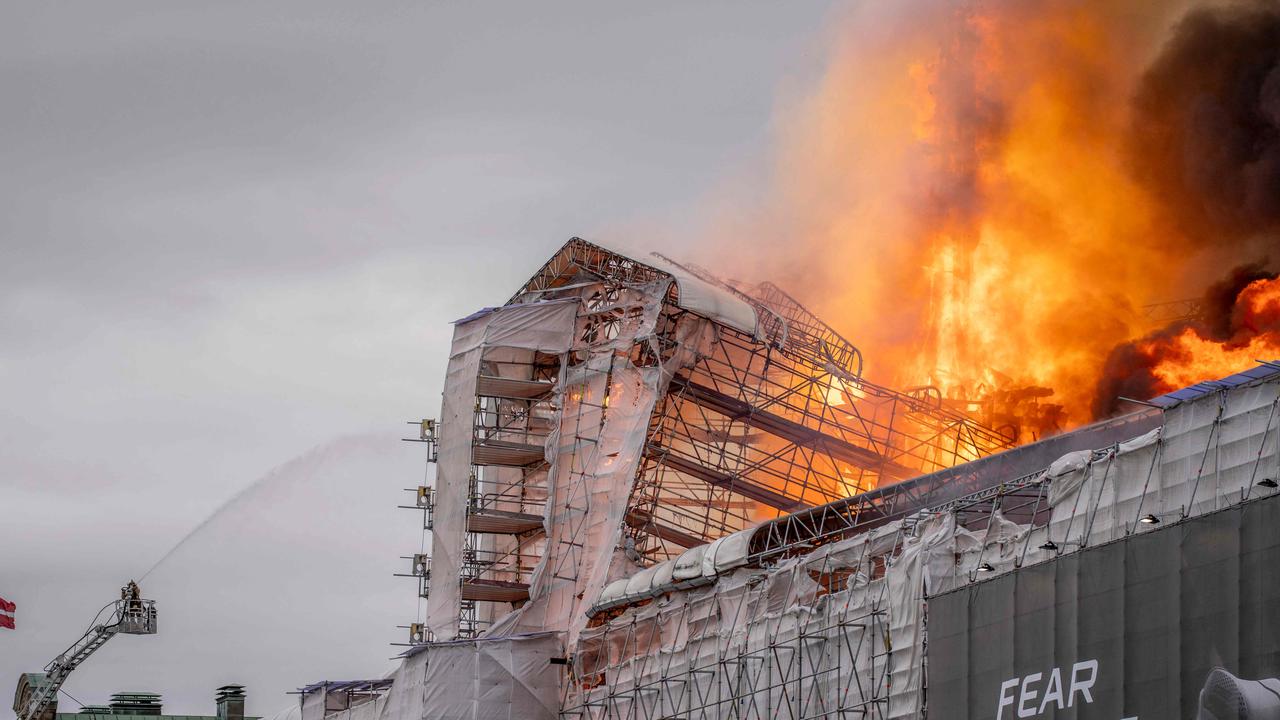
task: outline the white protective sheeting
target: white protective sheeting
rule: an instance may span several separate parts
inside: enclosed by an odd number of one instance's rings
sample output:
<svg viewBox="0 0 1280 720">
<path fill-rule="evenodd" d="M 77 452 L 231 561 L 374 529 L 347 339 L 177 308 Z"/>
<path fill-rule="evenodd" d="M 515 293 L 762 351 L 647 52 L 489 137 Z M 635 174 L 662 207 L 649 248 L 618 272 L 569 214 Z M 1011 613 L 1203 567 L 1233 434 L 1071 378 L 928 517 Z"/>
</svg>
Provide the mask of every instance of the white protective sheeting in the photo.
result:
<svg viewBox="0 0 1280 720">
<path fill-rule="evenodd" d="M 572 345 L 574 325 L 580 303 L 577 298 L 569 298 L 513 305 L 489 309 L 464 318 L 456 323 L 451 356 L 472 350 L 481 346 L 514 348 L 539 351 L 551 354 L 563 353 Z"/>
<path fill-rule="evenodd" d="M 969 511 L 966 529 L 952 510 L 927 511 L 765 568 L 747 566 L 752 529 L 691 549 L 669 562 L 642 571 L 621 551 L 625 512 L 654 404 L 676 365 L 695 358 L 711 325 L 701 320 L 681 326 L 688 341 L 667 367 L 636 367 L 626 352 L 651 335 L 669 281 L 623 291 L 607 309 L 576 301 L 521 304 L 481 314 L 458 323 L 442 419 L 433 576 L 457 577 L 470 461 L 470 428 L 479 363 L 495 347 L 559 353 L 566 361 L 553 391 L 557 416 L 547 443 L 546 549 L 531 578 L 530 601 L 492 626 L 480 641 L 437 644 L 403 662 L 379 719 L 552 717 L 560 710 L 558 689 L 567 692 L 567 712 L 587 717 L 821 717 L 850 712 L 893 718 L 918 718 L 925 695 L 924 648 L 927 642 L 926 597 L 1150 527 L 1138 521 L 1147 513 L 1164 523 L 1223 507 L 1262 491 L 1255 482 L 1280 475 L 1278 389 L 1276 378 L 1191 400 L 1166 411 L 1162 428 L 1114 445 L 1066 454 L 1039 475 L 1041 528 L 1018 525 L 992 504 L 981 522 Z M 681 307 L 754 335 L 756 314 L 742 298 L 656 261 L 678 283 Z M 441 583 L 428 600 L 429 626 L 441 638 L 456 633 L 458 592 L 454 583 Z M 550 657 L 564 656 L 566 642 L 580 682 L 563 689 Z M 595 627 L 587 627 L 587 606 L 630 600 Z M 593 314 L 611 313 L 623 321 L 602 334 Z M 528 632 L 558 630 L 555 637 Z"/>
<path fill-rule="evenodd" d="M 647 594 L 651 588 L 652 579 L 657 570 L 657 566 L 655 565 L 640 571 L 629 578 L 625 590 L 626 595 L 631 596 L 635 596 Z"/>
<path fill-rule="evenodd" d="M 627 589 L 630 582 L 628 578 L 623 578 L 612 582 L 606 585 L 600 594 L 598 602 L 601 604 L 607 604 L 626 597 L 627 593 Z"/>
<path fill-rule="evenodd" d="M 319 689 L 306 694 L 301 697 L 299 706 L 300 710 L 300 716 L 302 720 L 322 720 L 327 712 L 327 702 L 326 693 L 323 689 Z"/>
<path fill-rule="evenodd" d="M 703 573 L 703 560 L 709 545 L 699 545 L 687 550 L 676 558 L 672 576 L 675 581 L 685 581 L 700 577 Z"/>
<path fill-rule="evenodd" d="M 469 641 L 458 641 L 424 646 L 402 662 L 378 720 L 514 720 L 518 719 L 551 720 L 558 715 L 560 667 L 550 661 L 564 655 L 562 636 L 556 632 Z"/>
<path fill-rule="evenodd" d="M 663 562 L 655 566 L 654 572 L 651 582 L 651 589 L 665 586 L 673 582 L 673 573 L 675 565 L 674 559 Z"/>
<path fill-rule="evenodd" d="M 593 718 L 811 718 L 849 714 L 896 718 L 919 718 L 924 696 L 924 648 L 927 641 L 926 597 L 1150 527 L 1136 521 L 1146 512 L 1176 523 L 1185 507 L 1194 516 L 1274 489 L 1257 486 L 1258 480 L 1280 476 L 1280 378 L 1192 401 L 1168 411 L 1164 427 L 1113 446 L 1069 454 L 1041 473 L 1043 509 L 1052 501 L 1049 525 L 1033 528 L 1011 521 L 995 506 L 981 519 L 965 514 L 974 530 L 960 526 L 954 510 L 927 511 L 765 568 L 738 567 L 719 574 L 714 583 L 688 591 L 672 586 L 654 602 L 630 606 L 601 626 L 584 631 L 575 652 L 579 677 L 598 677 L 601 683 L 571 694 L 567 710 Z M 673 577 L 691 579 L 716 566 L 727 539 L 688 550 L 674 562 Z M 1028 498 L 1016 502 L 1026 518 Z M 945 709 L 931 708 L 930 716 L 946 714 Z"/>
<path fill-rule="evenodd" d="M 657 601 L 630 607 L 603 626 L 584 630 L 574 656 L 578 677 L 602 677 L 604 684 L 570 699 L 566 714 L 615 718 L 716 717 L 747 719 L 833 717 L 863 709 L 882 709 L 889 696 L 885 579 L 859 581 L 833 594 L 824 594 L 816 578 L 840 578 L 874 565 L 863 537 L 826 545 L 811 558 L 787 560 L 770 569 L 739 568 L 720 575 L 714 584 L 697 589 L 675 591 Z"/>
<path fill-rule="evenodd" d="M 714 554 L 712 558 L 712 566 L 713 574 L 723 573 L 746 564 L 750 542 L 755 533 L 757 528 L 753 527 L 742 531 L 736 532 L 716 541 Z"/>
<path fill-rule="evenodd" d="M 654 255 L 646 256 L 624 252 L 614 248 L 600 245 L 615 253 L 632 259 L 668 274 L 675 280 L 678 292 L 677 303 L 681 308 L 754 336 L 758 335 L 758 318 L 752 305 L 731 291 L 700 279 L 683 268 Z"/>
<path fill-rule="evenodd" d="M 472 469 L 472 431 L 476 401 L 477 378 L 485 351 L 492 348 L 510 348 L 555 353 L 567 352 L 572 342 L 579 302 L 572 300 L 509 306 L 471 316 L 456 324 L 447 372 L 440 422 L 431 553 L 433 578 L 456 578 L 460 576 L 469 482 Z M 426 625 L 436 639 L 457 638 L 459 626 L 460 588 L 457 582 L 434 582 L 427 603 Z"/>
<path fill-rule="evenodd" d="M 1274 379 L 1269 382 L 1239 387 L 1227 392 L 1207 395 L 1167 410 L 1162 427 L 1109 448 L 1094 450 L 1083 464 L 1075 452 L 1054 464 L 1062 474 L 1047 473 L 1051 482 L 1049 496 L 1052 515 L 1046 538 L 1071 550 L 1116 539 L 1130 533 L 1151 530 L 1165 523 L 1232 505 L 1256 491 L 1256 481 L 1276 473 L 1280 457 L 1275 450 L 1280 421 L 1277 406 L 1280 383 Z"/>
<path fill-rule="evenodd" d="M 454 345 L 457 351 L 452 353 L 448 365 L 438 433 L 437 464 L 434 501 L 435 505 L 431 548 L 433 576 L 439 578 L 458 578 L 461 572 L 463 539 L 466 529 L 465 513 L 472 456 L 472 430 L 477 380 L 483 348 L 474 338 L 482 335 L 492 314 L 455 326 Z M 457 582 L 434 582 L 427 602 L 426 625 L 435 638 L 452 639 L 458 635 L 460 608 L 460 588 Z"/>
<path fill-rule="evenodd" d="M 677 304 L 681 307 L 715 321 L 754 336 L 758 335 L 758 318 L 755 310 L 748 302 L 727 290 L 697 278 L 681 268 L 654 258 L 644 261 L 670 274 L 675 278 L 678 289 Z"/>
<path fill-rule="evenodd" d="M 340 710 L 327 710 L 323 716 L 312 717 L 308 714 L 302 716 L 301 720 L 326 720 L 381 720 L 388 699 L 386 694 L 370 699 L 362 699 L 352 707 L 346 707 Z M 343 698 L 346 702 L 350 702 L 350 698 Z M 304 700 L 304 708 L 308 702 Z M 318 693 L 323 696 L 323 692 Z"/>
<path fill-rule="evenodd" d="M 929 518 L 920 526 L 918 534 L 907 542 L 887 570 L 890 654 L 888 676 L 889 686 L 894 690 L 888 697 L 887 718 L 918 718 L 923 692 L 924 631 L 923 618 L 926 589 L 932 582 L 927 572 L 939 556 L 948 560 L 954 566 L 956 525 L 953 515 L 948 514 Z"/>
<path fill-rule="evenodd" d="M 700 576 L 710 578 L 716 575 L 715 561 L 717 553 L 720 547 L 729 536 L 725 536 L 715 540 L 708 544 L 705 551 L 702 556 L 701 570 Z"/>
<path fill-rule="evenodd" d="M 636 367 L 626 355 L 636 342 L 652 336 L 669 280 L 622 291 L 609 307 L 592 307 L 588 312 L 625 318 L 616 331 L 573 349 L 581 361 L 563 369 L 554 394 L 560 411 L 557 425 L 547 440 L 546 453 L 549 464 L 545 552 L 531 575 L 529 601 L 489 628 L 487 636 L 552 629 L 565 631 L 571 644 L 586 621 L 586 609 L 596 602 L 609 581 L 639 570 L 619 549 L 630 492 L 642 454 L 649 419 L 659 394 L 663 370 L 658 367 Z"/>
</svg>

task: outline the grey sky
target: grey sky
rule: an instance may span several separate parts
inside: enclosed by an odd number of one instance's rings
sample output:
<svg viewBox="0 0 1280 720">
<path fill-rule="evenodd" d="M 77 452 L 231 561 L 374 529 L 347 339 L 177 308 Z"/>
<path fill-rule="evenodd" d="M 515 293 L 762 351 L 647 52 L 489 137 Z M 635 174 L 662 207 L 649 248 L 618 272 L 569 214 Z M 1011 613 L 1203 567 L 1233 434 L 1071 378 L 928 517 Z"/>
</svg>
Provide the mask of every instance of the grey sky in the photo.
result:
<svg viewBox="0 0 1280 720">
<path fill-rule="evenodd" d="M 164 691 L 172 711 L 210 712 L 214 686 L 236 679 L 249 685 L 251 711 L 266 715 L 291 701 L 282 691 L 309 680 L 380 672 L 414 606 L 409 582 L 390 577 L 418 540 L 411 516 L 393 506 L 422 473 L 418 447 L 395 441 L 403 420 L 436 412 L 450 320 L 503 299 L 559 244 L 574 234 L 682 252 L 705 215 L 704 206 L 765 177 L 778 108 L 820 74 L 832 3 L 327 3 L 53 2 L 0 4 L 0 394 L 0 595 L 19 602 L 18 632 L 0 632 L 0 687 L 11 688 L 17 672 L 37 669 L 73 640 L 124 579 L 140 573 L 215 507 L 278 465 L 322 445 L 249 495 L 143 584 L 162 604 L 162 636 L 115 640 L 66 686 L 80 701 L 98 703 L 117 688 Z"/>
</svg>

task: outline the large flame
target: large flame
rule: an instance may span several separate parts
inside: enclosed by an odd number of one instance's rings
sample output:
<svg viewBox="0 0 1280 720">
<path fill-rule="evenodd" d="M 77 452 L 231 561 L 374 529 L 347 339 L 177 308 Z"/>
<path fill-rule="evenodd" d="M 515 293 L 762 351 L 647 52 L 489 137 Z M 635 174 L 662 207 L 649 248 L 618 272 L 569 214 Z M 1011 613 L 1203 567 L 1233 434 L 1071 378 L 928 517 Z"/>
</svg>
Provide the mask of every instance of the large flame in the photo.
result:
<svg viewBox="0 0 1280 720">
<path fill-rule="evenodd" d="M 1198 327 L 1187 327 L 1163 346 L 1152 340 L 1140 341 L 1153 358 L 1152 374 L 1165 389 L 1180 388 L 1209 378 L 1222 376 L 1250 366 L 1259 359 L 1280 359 L 1280 279 L 1260 279 L 1249 284 L 1240 294 L 1234 308 L 1238 330 L 1225 340 L 1206 336 Z"/>
<path fill-rule="evenodd" d="M 808 299 L 867 352 L 870 376 L 900 387 L 936 385 L 951 402 L 998 425 L 1015 425 L 1026 440 L 1092 419 L 1098 411 L 1095 397 L 1112 351 L 1157 329 L 1142 311 L 1150 303 L 1198 295 L 1226 269 L 1267 243 L 1244 231 L 1266 229 L 1266 223 L 1231 228 L 1231 242 L 1205 241 L 1203 229 L 1172 208 L 1169 191 L 1151 178 L 1179 177 L 1187 158 L 1159 145 L 1182 118 L 1181 86 L 1213 95 L 1215 77 L 1166 82 L 1191 71 L 1180 65 L 1184 35 L 1200 32 L 1191 19 L 1176 23 L 1193 3 L 1126 0 L 1010 0 L 961 3 L 935 1 L 874 4 L 840 24 L 835 56 L 819 89 L 787 126 L 779 168 L 780 201 L 767 225 L 770 236 L 785 234 L 792 244 L 764 251 L 765 265 L 745 271 L 767 274 L 808 290 Z M 1189 329 L 1174 342 L 1148 348 L 1166 355 L 1155 371 L 1162 387 L 1172 388 L 1251 367 L 1255 357 L 1275 357 L 1272 335 L 1245 342 L 1207 338 Z M 1221 73 L 1236 72 L 1225 60 Z"/>
<path fill-rule="evenodd" d="M 1225 292 L 1214 309 L 1212 301 L 1194 318 L 1179 322 L 1117 347 L 1108 359 L 1104 375 L 1108 380 L 1095 411 L 1105 415 L 1113 405 L 1107 399 L 1117 396 L 1143 398 L 1234 373 L 1259 361 L 1269 362 L 1280 358 L 1280 280 L 1272 276 L 1253 278 L 1257 269 L 1240 268 L 1217 289 Z"/>
</svg>

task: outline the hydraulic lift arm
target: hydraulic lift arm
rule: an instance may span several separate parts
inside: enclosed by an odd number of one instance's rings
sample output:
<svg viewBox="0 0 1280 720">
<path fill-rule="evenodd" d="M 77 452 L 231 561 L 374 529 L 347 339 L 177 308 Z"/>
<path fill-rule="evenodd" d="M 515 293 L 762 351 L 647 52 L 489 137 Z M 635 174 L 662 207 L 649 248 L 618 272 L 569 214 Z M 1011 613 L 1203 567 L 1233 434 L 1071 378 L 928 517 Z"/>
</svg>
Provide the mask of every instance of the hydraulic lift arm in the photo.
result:
<svg viewBox="0 0 1280 720">
<path fill-rule="evenodd" d="M 57 693 L 71 672 L 116 634 L 150 635 L 157 632 L 155 601 L 142 599 L 137 584 L 131 582 L 122 589 L 122 597 L 102 609 L 111 608 L 111 615 L 106 622 L 94 625 L 78 640 L 46 666 L 44 676 L 33 682 L 28 681 L 29 676 L 21 677 L 15 698 L 14 709 L 18 720 L 41 720 L 54 703 Z"/>
</svg>

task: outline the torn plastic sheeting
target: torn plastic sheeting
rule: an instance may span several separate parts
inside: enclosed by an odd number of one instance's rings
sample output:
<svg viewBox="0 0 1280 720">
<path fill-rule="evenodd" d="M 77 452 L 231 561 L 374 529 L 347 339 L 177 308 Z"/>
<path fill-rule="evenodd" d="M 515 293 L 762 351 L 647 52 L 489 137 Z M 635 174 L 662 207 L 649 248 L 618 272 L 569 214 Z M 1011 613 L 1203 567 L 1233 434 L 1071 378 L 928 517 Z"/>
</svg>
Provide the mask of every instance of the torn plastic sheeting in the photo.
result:
<svg viewBox="0 0 1280 720">
<path fill-rule="evenodd" d="M 884 678 L 886 655 L 872 649 L 883 644 L 885 629 L 882 601 L 884 580 L 815 598 L 820 586 L 809 576 L 810 567 L 798 559 L 790 559 L 768 570 L 742 568 L 718 577 L 714 585 L 692 592 L 677 592 L 665 607 L 655 604 L 629 610 L 590 634 L 592 644 L 603 630 L 614 661 L 595 670 L 605 673 L 605 682 L 567 704 L 571 710 L 579 702 L 637 717 L 688 717 L 696 708 L 683 703 L 726 682 L 737 688 L 734 701 L 711 716 L 724 717 L 746 704 L 755 703 L 764 717 L 767 712 L 796 715 L 796 698 L 805 696 L 803 716 L 822 712 L 814 702 L 835 707 L 856 707 L 911 690 L 872 678 Z M 791 676 L 789 653 L 773 650 L 793 647 L 796 642 L 804 642 L 806 662 L 840 663 L 842 677 L 852 673 L 861 679 L 856 684 L 832 683 L 833 675 Z M 611 688 L 652 686 L 673 675 L 688 679 L 684 696 L 663 696 L 661 692 L 629 695 L 626 708 L 610 706 Z M 784 686 L 769 678 L 789 677 Z M 812 645 L 824 637 L 823 649 Z M 843 638 L 850 632 L 858 638 Z"/>
<path fill-rule="evenodd" d="M 981 561 L 989 564 L 994 572 L 1003 572 L 1014 569 L 1030 528 L 1006 519 L 1001 511 L 996 510 L 991 517 L 989 525 L 982 539 Z M 960 528 L 957 532 L 964 530 Z"/>
<path fill-rule="evenodd" d="M 1063 551 L 1073 552 L 1086 531 L 1090 545 L 1124 532 L 1140 512 L 1175 510 L 1188 501 L 1197 474 L 1203 470 L 1196 509 L 1223 503 L 1251 486 L 1248 481 L 1280 472 L 1280 418 L 1272 415 L 1278 385 L 1232 391 L 1219 413 L 1215 397 L 1168 411 L 1174 421 L 1164 432 L 1167 442 L 1156 442 L 1161 434 L 1148 432 L 1112 446 L 1117 452 L 1082 451 L 1057 467 L 1060 488 L 1077 483 L 1069 498 L 1053 509 L 1050 528 L 1027 529 L 994 511 L 986 528 L 975 533 L 958 525 L 954 512 L 934 512 L 913 518 L 916 538 L 905 537 L 899 522 L 818 549 L 795 562 L 781 563 L 766 572 L 743 569 L 718 576 L 712 584 L 695 593 L 674 592 L 669 613 L 672 626 L 662 630 L 674 638 L 660 663 L 642 654 L 626 656 L 624 677 L 639 685 L 680 676 L 703 692 L 728 686 L 732 701 L 712 716 L 723 717 L 745 706 L 785 716 L 795 698 L 821 696 L 843 708 L 888 700 L 888 717 L 918 717 L 923 684 L 924 590 L 935 593 L 993 575 L 973 572 L 982 561 L 999 573 L 1012 569 L 1022 557 L 1031 563 L 1053 557 L 1055 551 L 1039 549 L 1051 536 Z M 846 696 L 820 689 L 823 678 L 816 671 L 806 678 L 788 675 L 789 654 L 765 651 L 790 646 L 795 638 L 806 637 L 806 660 L 814 661 L 842 648 L 858 647 L 855 659 L 841 666 L 842 676 L 859 678 Z M 902 548 L 883 579 L 851 582 L 810 604 L 805 592 L 789 588 L 835 562 L 855 566 L 872 557 L 893 554 L 896 545 Z M 687 716 L 689 708 L 651 705 L 655 695 L 627 695 L 633 716 Z M 623 615 L 611 626 L 620 641 L 626 636 L 630 616 Z M 612 676 L 592 697 L 599 701 L 619 687 Z M 815 628 L 807 623 L 825 615 L 828 624 Z M 1064 542 L 1063 528 L 1070 522 L 1073 541 Z M 706 557 L 682 564 L 702 568 Z M 888 622 L 890 642 L 885 646 L 884 622 Z M 746 676 L 767 681 L 744 685 Z M 812 715 L 822 714 L 813 704 L 805 706 Z M 712 565 L 723 548 L 723 542 L 712 554 Z M 657 611 L 647 607 L 638 617 Z"/>
<path fill-rule="evenodd" d="M 686 270 L 652 254 L 639 259 L 635 254 L 622 251 L 597 242 L 601 247 L 670 275 L 676 282 L 678 289 L 677 306 L 754 336 L 758 333 L 758 318 L 752 305 L 730 291 L 707 282 L 693 275 Z"/>
<path fill-rule="evenodd" d="M 607 333 L 581 332 L 575 350 L 608 351 L 630 351 L 636 342 L 652 341 L 656 327 L 671 280 L 664 278 L 642 285 L 620 289 L 610 301 L 604 302 L 598 286 L 585 287 L 580 291 L 584 309 L 583 318 L 598 318 L 606 315 L 610 317 L 611 332 Z M 587 330 L 593 321 L 587 319 L 582 329 Z M 657 356 L 662 354 L 657 346 L 651 346 Z"/>
<path fill-rule="evenodd" d="M 581 393 L 581 402 L 564 399 L 560 422 L 549 443 L 552 468 L 549 477 L 547 552 L 540 558 L 530 581 L 530 600 L 487 631 L 487 636 L 519 629 L 534 631 L 549 628 L 566 628 L 571 644 L 587 620 L 586 611 L 612 578 L 638 570 L 615 549 L 621 545 L 621 529 L 645 434 L 658 393 L 656 386 L 661 371 L 654 367 L 638 368 L 625 356 L 594 346 L 587 361 L 568 374 L 582 382 L 570 382 L 556 390 L 561 399 L 570 388 Z M 580 438 L 569 446 L 556 447 L 560 435 Z M 602 403 L 607 388 L 609 403 L 607 415 L 597 403 Z"/>
<path fill-rule="evenodd" d="M 828 566 L 834 568 L 864 568 L 870 557 L 868 543 L 869 533 L 860 533 L 820 547 L 803 557 L 807 566 L 816 569 L 823 566 Z"/>
<path fill-rule="evenodd" d="M 451 355 L 462 353 L 480 345 L 517 348 L 556 354 L 564 352 L 572 346 L 577 313 L 580 303 L 576 298 L 570 298 L 524 304 L 511 305 L 475 314 L 459 321 L 455 326 L 455 340 Z"/>
<path fill-rule="evenodd" d="M 893 552 L 898 546 L 901 540 L 902 528 L 901 522 L 894 522 L 876 528 L 866 535 L 867 553 L 869 557 L 883 556 Z"/>
<path fill-rule="evenodd" d="M 1052 462 L 1045 472 L 1045 476 L 1051 479 L 1055 479 L 1084 468 L 1089 462 L 1093 453 L 1092 449 L 1069 452 Z"/>
<path fill-rule="evenodd" d="M 1093 464 L 1092 459 L 1094 451 L 1088 450 L 1071 453 L 1055 462 L 1044 475 L 1052 480 L 1049 487 L 1048 500 L 1049 507 L 1056 507 L 1070 501 L 1074 506 L 1076 494 L 1087 481 Z"/>
<path fill-rule="evenodd" d="M 585 536 L 588 547 L 596 546 L 598 554 L 590 564 L 581 564 L 577 570 L 583 575 L 577 587 L 583 596 L 590 597 L 616 573 L 625 557 L 614 551 L 621 543 L 621 530 L 640 458 L 639 451 L 648 428 L 648 421 L 658 394 L 656 386 L 660 371 L 656 368 L 637 368 L 628 359 L 615 357 L 613 374 L 614 388 L 611 392 L 609 411 L 604 427 L 589 489 L 591 493 L 590 514 L 599 513 L 599 522 Z M 576 627 L 570 627 L 570 640 L 576 635 Z M 573 604 L 581 608 L 581 600 Z"/>
<path fill-rule="evenodd" d="M 918 718 L 922 699 L 923 673 L 922 625 L 925 579 L 926 551 L 950 537 L 950 523 L 943 517 L 931 523 L 927 523 L 920 536 L 907 542 L 895 561 L 888 568 L 886 574 L 889 590 L 889 634 L 892 651 L 889 660 L 888 682 L 893 691 L 889 697 L 887 718 Z"/>
<path fill-rule="evenodd" d="M 461 550 L 465 533 L 465 513 L 472 469 L 472 437 L 478 373 L 485 354 L 497 348 L 514 348 L 560 354 L 566 352 L 572 343 L 579 301 L 571 299 L 505 307 L 478 314 L 455 325 L 441 414 L 435 493 L 436 510 L 432 532 L 432 562 L 436 578 L 458 577 L 461 570 Z M 435 583 L 428 598 L 426 625 L 437 639 L 450 639 L 458 635 L 460 614 L 460 590 L 457 583 Z"/>
<path fill-rule="evenodd" d="M 1123 455 L 1143 449 L 1159 441 L 1164 427 L 1157 427 L 1146 433 L 1126 441 L 1120 442 L 1117 446 L 1117 454 Z"/>
<path fill-rule="evenodd" d="M 1024 536 L 1027 526 L 1005 519 L 1003 512 L 997 509 L 991 515 L 988 526 L 984 535 L 984 544 L 988 546 L 998 545 L 1003 547 L 1018 541 Z"/>
<path fill-rule="evenodd" d="M 692 275 L 683 269 L 655 258 L 648 262 L 657 264 L 658 268 L 671 274 L 675 279 L 678 289 L 677 304 L 681 307 L 720 323 L 756 337 L 758 332 L 758 318 L 754 308 L 747 302 L 729 291 L 706 282 Z"/>
<path fill-rule="evenodd" d="M 703 558 L 708 549 L 708 545 L 699 545 L 687 550 L 676 559 L 672 574 L 673 579 L 677 581 L 694 579 L 703 575 Z"/>
<path fill-rule="evenodd" d="M 793 593 L 796 583 L 806 581 L 813 586 L 812 590 L 816 592 L 817 585 L 810 577 L 806 566 L 802 564 L 798 558 L 793 558 L 785 561 L 777 566 L 765 585 L 763 601 L 767 612 L 775 615 L 781 613 L 795 601 Z M 797 589 L 801 593 L 806 593 L 809 589 Z"/>
</svg>

